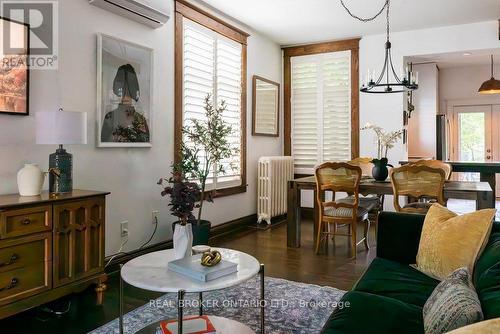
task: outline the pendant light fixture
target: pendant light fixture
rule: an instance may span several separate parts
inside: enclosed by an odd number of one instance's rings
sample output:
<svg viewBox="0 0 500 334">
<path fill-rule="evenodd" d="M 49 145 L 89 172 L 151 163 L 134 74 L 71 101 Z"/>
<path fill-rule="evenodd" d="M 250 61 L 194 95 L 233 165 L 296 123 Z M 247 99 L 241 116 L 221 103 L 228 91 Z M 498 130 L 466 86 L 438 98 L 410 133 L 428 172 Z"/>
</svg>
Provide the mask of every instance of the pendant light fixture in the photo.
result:
<svg viewBox="0 0 500 334">
<path fill-rule="evenodd" d="M 351 17 L 363 22 L 371 21 L 378 17 L 386 8 L 386 31 L 385 54 L 384 63 L 380 74 L 377 78 L 370 70 L 363 81 L 360 91 L 366 93 L 396 93 L 408 91 L 412 91 L 418 89 L 418 73 L 413 73 L 411 63 L 405 68 L 400 78 L 397 74 L 392 61 L 390 35 L 390 0 L 386 0 L 385 4 L 379 12 L 372 17 L 368 18 L 361 18 L 355 15 L 348 9 L 343 0 L 340 0 L 341 4 Z"/>
<path fill-rule="evenodd" d="M 493 55 L 491 55 L 491 79 L 488 80 L 483 83 L 480 87 L 478 91 L 481 94 L 500 94 L 500 80 L 496 80 L 494 77 L 494 68 Z"/>
</svg>

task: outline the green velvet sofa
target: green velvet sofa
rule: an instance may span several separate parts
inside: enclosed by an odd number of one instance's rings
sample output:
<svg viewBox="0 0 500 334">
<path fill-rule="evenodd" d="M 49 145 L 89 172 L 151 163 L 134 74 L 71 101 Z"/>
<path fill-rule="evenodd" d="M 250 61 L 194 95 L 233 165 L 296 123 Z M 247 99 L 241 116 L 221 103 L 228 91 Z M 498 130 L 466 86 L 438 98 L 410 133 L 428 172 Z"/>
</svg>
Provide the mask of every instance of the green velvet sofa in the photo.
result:
<svg viewBox="0 0 500 334">
<path fill-rule="evenodd" d="M 335 309 L 323 328 L 322 333 L 348 334 L 362 334 L 366 333 L 377 334 L 403 333 L 408 334 L 424 334 L 422 311 L 423 306 L 435 287 L 440 282 L 425 275 L 409 266 L 415 262 L 423 223 L 425 215 L 382 212 L 379 217 L 378 225 L 377 256 L 351 291 L 345 294 L 339 304 L 344 306 Z M 500 222 L 495 222 L 492 231 L 488 244 L 476 264 L 473 280 L 480 299 L 485 319 L 500 317 Z"/>
</svg>

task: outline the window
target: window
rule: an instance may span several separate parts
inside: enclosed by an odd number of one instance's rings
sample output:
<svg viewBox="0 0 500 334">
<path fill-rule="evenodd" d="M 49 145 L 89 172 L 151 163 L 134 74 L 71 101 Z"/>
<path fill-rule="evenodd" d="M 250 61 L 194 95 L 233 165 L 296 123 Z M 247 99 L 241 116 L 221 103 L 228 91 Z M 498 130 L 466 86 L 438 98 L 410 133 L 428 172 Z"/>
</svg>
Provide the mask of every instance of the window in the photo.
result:
<svg viewBox="0 0 500 334">
<path fill-rule="evenodd" d="M 340 42 L 324 43 L 315 51 L 314 46 L 285 48 L 285 92 L 288 106 L 285 102 L 285 154 L 294 156 L 295 174 L 313 174 L 314 166 L 325 161 L 347 161 L 358 155 L 359 145 L 358 97 L 357 60 L 358 51 L 356 39 L 355 48 L 347 47 L 338 47 Z M 329 48 L 333 52 L 326 52 Z"/>
<path fill-rule="evenodd" d="M 350 129 L 351 125 L 350 88 L 350 51 L 338 52 L 295 57 L 291 59 L 291 97 L 292 129 L 291 133 L 292 147 L 292 154 L 294 158 L 296 174 L 308 174 L 313 172 L 313 168 L 316 164 L 326 161 L 346 161 L 351 159 Z"/>
<path fill-rule="evenodd" d="M 246 168 L 245 164 L 246 146 L 245 140 L 246 136 L 246 34 L 243 43 L 241 33 L 228 28 L 220 30 L 221 22 L 205 13 L 194 10 L 192 6 L 181 2 L 176 2 L 176 141 L 177 153 L 182 135 L 180 130 L 183 125 L 189 125 L 191 119 L 202 119 L 204 115 L 204 100 L 209 93 L 215 106 L 219 106 L 224 100 L 228 108 L 224 112 L 224 120 L 233 127 L 233 132 L 229 139 L 231 146 L 239 151 L 232 157 L 221 163 L 225 166 L 226 174 L 212 173 L 207 181 L 207 190 L 217 189 L 217 194 L 221 195 L 242 192 L 246 191 Z M 215 172 L 219 166 L 212 166 Z M 235 41 L 234 32 L 239 36 Z"/>
</svg>

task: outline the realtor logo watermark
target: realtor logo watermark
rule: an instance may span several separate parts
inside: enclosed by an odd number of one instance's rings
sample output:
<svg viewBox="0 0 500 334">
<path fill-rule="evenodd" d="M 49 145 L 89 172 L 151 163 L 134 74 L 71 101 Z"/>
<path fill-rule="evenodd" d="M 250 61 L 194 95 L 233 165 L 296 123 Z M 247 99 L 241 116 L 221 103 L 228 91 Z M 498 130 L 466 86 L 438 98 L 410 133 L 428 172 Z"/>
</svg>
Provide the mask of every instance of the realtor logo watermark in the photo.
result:
<svg viewBox="0 0 500 334">
<path fill-rule="evenodd" d="M 1 16 L 12 21 L 3 20 L 3 26 L 1 31 L 2 37 L 2 63 L 4 67 L 10 65 L 5 63 L 10 60 L 12 55 L 19 55 L 22 50 L 26 48 L 26 40 L 19 33 L 19 25 L 14 22 L 29 24 L 30 29 L 28 38 L 30 49 L 30 55 L 27 60 L 31 69 L 58 69 L 58 1 L 38 1 L 16 0 L 0 0 L 1 6 Z"/>
</svg>

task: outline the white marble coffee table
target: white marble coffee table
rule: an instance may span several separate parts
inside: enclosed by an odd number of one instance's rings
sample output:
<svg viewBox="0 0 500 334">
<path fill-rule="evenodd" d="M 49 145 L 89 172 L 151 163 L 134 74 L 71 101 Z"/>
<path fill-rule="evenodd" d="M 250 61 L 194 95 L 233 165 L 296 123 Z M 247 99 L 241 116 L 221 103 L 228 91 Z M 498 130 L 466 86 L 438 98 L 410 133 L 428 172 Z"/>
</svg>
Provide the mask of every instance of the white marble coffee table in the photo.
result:
<svg viewBox="0 0 500 334">
<path fill-rule="evenodd" d="M 157 292 L 178 293 L 178 301 L 182 301 L 185 293 L 199 292 L 200 305 L 199 314 L 203 315 L 202 300 L 202 293 L 204 292 L 222 289 L 237 285 L 259 274 L 261 278 L 260 290 L 261 306 L 261 333 L 264 333 L 264 265 L 259 263 L 257 259 L 250 255 L 239 251 L 221 248 L 211 248 L 217 250 L 221 253 L 223 259 L 231 261 L 238 264 L 238 270 L 236 273 L 229 275 L 207 282 L 201 282 L 171 271 L 167 269 L 168 262 L 174 260 L 174 253 L 173 249 L 166 250 L 149 253 L 133 259 L 122 266 L 121 270 L 120 289 L 120 333 L 123 333 L 123 307 L 122 303 L 123 289 L 123 281 L 138 288 Z M 182 303 L 178 302 L 178 320 L 182 334 L 182 326 L 183 310 Z M 145 328 L 144 333 L 150 333 L 155 324 Z M 219 322 L 224 322 L 224 318 L 217 317 Z M 229 322 L 233 323 L 233 320 L 225 319 Z"/>
</svg>

